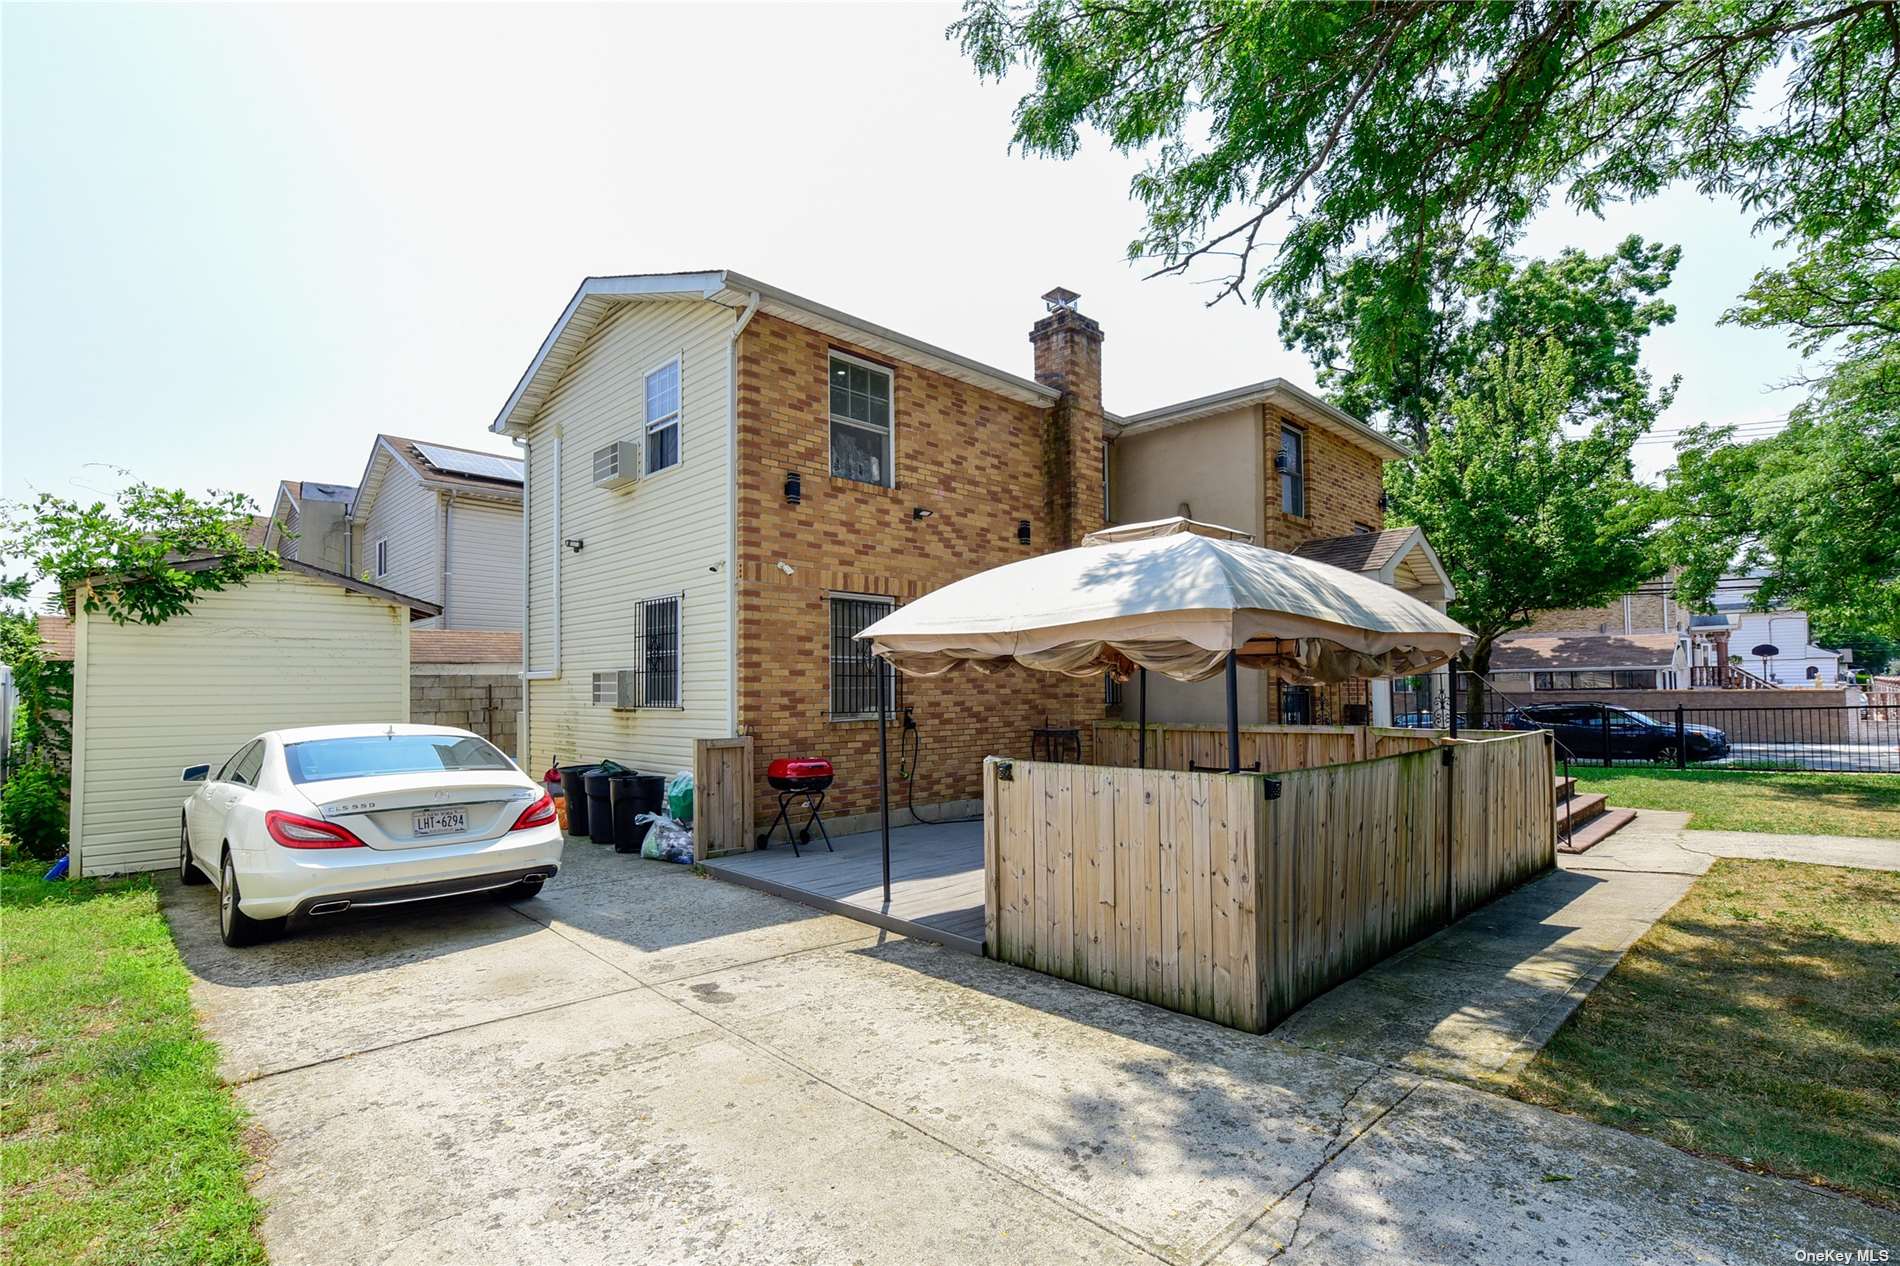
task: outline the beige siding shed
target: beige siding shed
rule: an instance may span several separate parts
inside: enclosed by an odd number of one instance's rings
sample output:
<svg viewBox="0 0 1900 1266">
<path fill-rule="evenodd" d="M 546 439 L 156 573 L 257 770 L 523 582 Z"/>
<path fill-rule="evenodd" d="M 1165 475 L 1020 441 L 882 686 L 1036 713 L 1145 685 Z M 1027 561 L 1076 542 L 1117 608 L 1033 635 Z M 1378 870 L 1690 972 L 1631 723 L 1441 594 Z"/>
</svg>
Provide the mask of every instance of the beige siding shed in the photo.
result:
<svg viewBox="0 0 1900 1266">
<path fill-rule="evenodd" d="M 409 624 L 414 615 L 434 615 L 433 606 L 289 560 L 281 571 L 196 599 L 188 612 L 159 625 L 121 624 L 79 607 L 74 622 L 74 699 L 70 849 L 73 874 L 96 875 L 172 867 L 176 862 L 185 765 L 221 762 L 258 732 L 298 725 L 407 721 L 409 714 Z"/>
</svg>

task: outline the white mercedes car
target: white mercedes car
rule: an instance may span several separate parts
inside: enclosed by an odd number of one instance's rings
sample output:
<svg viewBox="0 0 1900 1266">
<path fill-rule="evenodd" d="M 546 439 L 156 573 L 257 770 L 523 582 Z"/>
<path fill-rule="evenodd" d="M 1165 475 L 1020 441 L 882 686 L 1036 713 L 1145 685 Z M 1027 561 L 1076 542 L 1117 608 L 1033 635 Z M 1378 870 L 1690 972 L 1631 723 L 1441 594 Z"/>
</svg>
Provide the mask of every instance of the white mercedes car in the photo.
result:
<svg viewBox="0 0 1900 1266">
<path fill-rule="evenodd" d="M 188 885 L 217 878 L 222 940 L 239 947 L 280 931 L 291 916 L 317 916 L 486 891 L 512 898 L 532 897 L 559 868 L 564 840 L 550 795 L 487 741 L 459 728 L 401 724 L 312 727 L 265 732 L 240 748 L 220 767 L 196 764 L 182 771 L 182 781 L 199 786 L 182 804 L 179 876 Z"/>
</svg>

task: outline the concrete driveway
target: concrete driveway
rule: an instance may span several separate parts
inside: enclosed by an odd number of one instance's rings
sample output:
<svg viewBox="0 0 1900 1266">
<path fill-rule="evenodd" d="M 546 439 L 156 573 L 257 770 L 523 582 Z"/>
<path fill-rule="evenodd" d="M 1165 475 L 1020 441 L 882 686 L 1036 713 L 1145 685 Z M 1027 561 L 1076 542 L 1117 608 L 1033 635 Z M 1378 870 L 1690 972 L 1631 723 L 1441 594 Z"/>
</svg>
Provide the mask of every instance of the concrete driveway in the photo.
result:
<svg viewBox="0 0 1900 1266">
<path fill-rule="evenodd" d="M 1364 1059 L 1335 1031 L 1325 1050 L 1247 1036 L 1015 968 L 891 936 L 769 896 L 576 842 L 561 877 L 536 900 L 513 907 L 474 900 L 402 916 L 350 917 L 247 952 L 222 948 L 208 889 L 166 886 L 165 903 L 226 1072 L 265 1138 L 255 1189 L 269 1206 L 263 1234 L 275 1262 L 1035 1263 L 1345 1261 L 1790 1262 L 1798 1249 L 1900 1248 L 1900 1219 L 1855 1201 L 1750 1174 L 1389 1063 L 1370 1033 Z"/>
</svg>

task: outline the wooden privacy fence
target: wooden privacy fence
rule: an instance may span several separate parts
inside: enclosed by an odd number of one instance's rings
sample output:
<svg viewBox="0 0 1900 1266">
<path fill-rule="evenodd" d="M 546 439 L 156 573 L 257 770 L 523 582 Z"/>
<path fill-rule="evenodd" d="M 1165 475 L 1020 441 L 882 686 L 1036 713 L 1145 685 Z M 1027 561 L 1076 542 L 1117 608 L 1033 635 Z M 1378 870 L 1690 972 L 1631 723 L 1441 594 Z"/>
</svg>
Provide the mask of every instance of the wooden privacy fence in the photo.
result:
<svg viewBox="0 0 1900 1266">
<path fill-rule="evenodd" d="M 1363 760 L 1437 745 L 1432 731 L 1352 726 L 1254 725 L 1240 727 L 1240 763 L 1243 768 L 1259 763 L 1259 772 L 1294 770 Z M 1227 768 L 1227 737 L 1224 727 L 1151 723 L 1148 729 L 1147 768 L 1187 771 L 1192 766 L 1214 771 Z M 1141 727 L 1134 722 L 1097 722 L 1094 733 L 1096 759 L 1101 765 L 1137 767 Z"/>
<path fill-rule="evenodd" d="M 749 736 L 696 740 L 694 759 L 694 859 L 703 860 L 710 854 L 753 848 L 753 739 Z"/>
<path fill-rule="evenodd" d="M 992 957 L 1249 1031 L 1262 1032 L 1320 993 L 1555 863 L 1551 744 L 1540 732 L 1445 745 L 1370 761 L 1291 771 L 1277 776 L 1083 766 L 991 758 L 985 765 L 986 946 Z"/>
</svg>

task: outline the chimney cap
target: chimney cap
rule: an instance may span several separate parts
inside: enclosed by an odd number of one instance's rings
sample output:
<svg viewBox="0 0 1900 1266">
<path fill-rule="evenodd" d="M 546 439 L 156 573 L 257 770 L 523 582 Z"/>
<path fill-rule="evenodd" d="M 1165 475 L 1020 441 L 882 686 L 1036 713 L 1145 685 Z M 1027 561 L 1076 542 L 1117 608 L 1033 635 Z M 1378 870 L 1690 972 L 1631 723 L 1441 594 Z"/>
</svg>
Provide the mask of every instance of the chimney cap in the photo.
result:
<svg viewBox="0 0 1900 1266">
<path fill-rule="evenodd" d="M 1078 293 L 1062 287 L 1057 287 L 1041 296 L 1047 306 L 1048 310 L 1052 312 L 1063 309 L 1073 310 L 1080 297 Z"/>
</svg>

